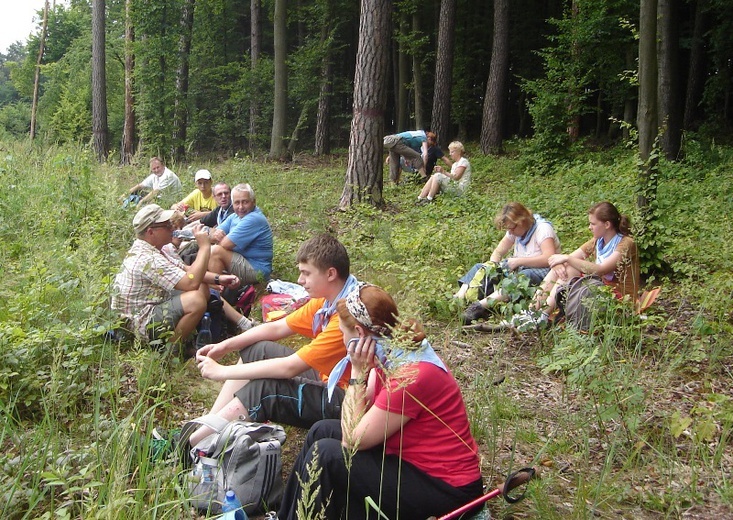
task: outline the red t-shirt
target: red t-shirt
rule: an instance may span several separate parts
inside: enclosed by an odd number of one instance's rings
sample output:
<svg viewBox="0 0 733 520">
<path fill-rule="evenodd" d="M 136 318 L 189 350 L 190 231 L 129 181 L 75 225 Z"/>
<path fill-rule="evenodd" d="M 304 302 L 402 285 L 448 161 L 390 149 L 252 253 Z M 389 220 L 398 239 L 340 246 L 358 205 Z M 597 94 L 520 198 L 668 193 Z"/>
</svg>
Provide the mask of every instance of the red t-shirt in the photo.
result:
<svg viewBox="0 0 733 520">
<path fill-rule="evenodd" d="M 347 355 L 346 349 L 343 340 L 343 336 L 339 328 L 339 318 L 336 312 L 330 318 L 327 325 L 320 334 L 314 335 L 312 330 L 313 318 L 317 311 L 322 308 L 325 298 L 312 299 L 302 307 L 285 317 L 288 327 L 294 332 L 309 338 L 314 338 L 311 342 L 297 350 L 296 354 L 311 367 L 320 373 L 322 381 L 327 381 L 330 373 L 336 364 Z M 339 381 L 339 386 L 344 388 L 348 385 L 349 371 L 346 372 Z"/>
<path fill-rule="evenodd" d="M 402 430 L 387 439 L 384 451 L 388 454 L 400 455 L 402 459 L 414 465 L 429 475 L 438 478 L 455 487 L 463 486 L 474 482 L 480 478 L 478 447 L 471 434 L 464 402 L 458 385 L 452 374 L 431 363 L 422 362 L 403 366 L 385 382 L 383 372 L 379 370 L 376 377 L 374 406 L 389 412 L 406 416 L 410 418 Z"/>
</svg>

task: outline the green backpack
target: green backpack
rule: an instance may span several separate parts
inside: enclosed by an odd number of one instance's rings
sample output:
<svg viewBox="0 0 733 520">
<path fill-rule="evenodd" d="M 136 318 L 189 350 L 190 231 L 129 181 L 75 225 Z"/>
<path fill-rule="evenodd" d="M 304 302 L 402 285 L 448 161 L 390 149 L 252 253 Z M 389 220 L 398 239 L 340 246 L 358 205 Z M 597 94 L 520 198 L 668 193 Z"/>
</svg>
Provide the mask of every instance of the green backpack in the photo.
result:
<svg viewBox="0 0 733 520">
<path fill-rule="evenodd" d="M 466 292 L 466 300 L 470 302 L 481 300 L 493 292 L 495 286 L 505 275 L 505 270 L 502 265 L 494 262 L 487 262 L 482 265 L 468 284 L 468 288 Z"/>
</svg>

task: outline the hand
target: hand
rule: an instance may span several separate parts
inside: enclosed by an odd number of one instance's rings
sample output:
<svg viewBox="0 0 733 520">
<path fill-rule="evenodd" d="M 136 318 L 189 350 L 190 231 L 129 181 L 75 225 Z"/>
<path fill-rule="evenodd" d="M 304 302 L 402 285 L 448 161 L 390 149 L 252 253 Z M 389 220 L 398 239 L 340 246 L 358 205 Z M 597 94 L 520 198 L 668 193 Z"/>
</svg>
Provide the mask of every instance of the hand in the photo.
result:
<svg viewBox="0 0 733 520">
<path fill-rule="evenodd" d="M 221 242 L 226 235 L 223 231 L 219 229 L 215 229 L 210 235 L 210 238 L 213 243 L 217 243 Z"/>
<path fill-rule="evenodd" d="M 226 287 L 235 288 L 240 285 L 240 279 L 236 275 L 224 274 L 225 275 L 220 275 L 219 280 L 221 286 Z"/>
<path fill-rule="evenodd" d="M 567 280 L 567 270 L 565 264 L 559 264 L 552 268 L 552 269 L 555 273 L 557 277 L 558 280 Z"/>
<path fill-rule="evenodd" d="M 218 360 L 225 355 L 228 351 L 223 344 L 223 342 L 219 343 L 203 345 L 197 352 L 197 359 L 199 355 L 205 356 L 214 360 Z"/>
<path fill-rule="evenodd" d="M 193 226 L 193 232 L 197 242 L 200 247 L 204 245 L 210 245 L 209 232 L 209 228 L 200 223 Z"/>
<path fill-rule="evenodd" d="M 372 336 L 360 337 L 358 341 L 352 340 L 347 344 L 347 349 L 352 365 L 352 377 L 358 377 L 369 372 L 375 365 L 375 356 L 376 342 Z"/>
<path fill-rule="evenodd" d="M 518 258 L 517 258 L 512 257 L 505 260 L 505 264 L 509 270 L 513 271 L 520 267 L 520 262 Z"/>
<path fill-rule="evenodd" d="M 213 359 L 201 353 L 202 349 L 197 352 L 196 359 L 198 368 L 204 378 L 217 381 L 227 381 L 227 375 L 226 375 L 228 367 L 223 366 Z"/>
<path fill-rule="evenodd" d="M 173 209 L 182 213 L 184 212 L 184 205 L 181 203 L 175 203 L 177 204 L 173 204 L 172 209 Z"/>
<path fill-rule="evenodd" d="M 550 267 L 554 267 L 558 265 L 567 263 L 569 259 L 569 255 L 563 254 L 552 254 L 548 259 L 548 263 Z"/>
<path fill-rule="evenodd" d="M 439 173 L 443 173 L 443 168 L 441 166 L 437 165 L 434 167 L 434 171 Z"/>
</svg>

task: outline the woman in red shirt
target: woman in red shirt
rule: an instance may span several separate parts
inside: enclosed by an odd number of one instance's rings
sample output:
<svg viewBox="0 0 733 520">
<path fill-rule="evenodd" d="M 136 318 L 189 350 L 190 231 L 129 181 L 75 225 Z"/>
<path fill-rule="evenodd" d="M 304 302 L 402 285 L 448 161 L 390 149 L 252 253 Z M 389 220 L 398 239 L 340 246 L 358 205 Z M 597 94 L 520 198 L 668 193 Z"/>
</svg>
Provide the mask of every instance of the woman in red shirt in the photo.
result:
<svg viewBox="0 0 733 520">
<path fill-rule="evenodd" d="M 398 324 L 396 306 L 389 294 L 375 286 L 363 284 L 336 304 L 348 355 L 333 371 L 330 379 L 336 381 L 351 364 L 351 378 L 342 406 L 342 420 L 323 420 L 312 427 L 287 483 L 283 503 L 278 515 L 281 520 L 295 520 L 301 497 L 315 495 L 314 514 L 323 508 L 327 519 L 378 518 L 373 508 L 367 511 L 365 498 L 370 497 L 386 517 L 392 519 L 423 519 L 446 513 L 480 496 L 482 488 L 477 445 L 471 434 L 464 403 L 457 382 L 427 341 L 418 323 Z"/>
</svg>

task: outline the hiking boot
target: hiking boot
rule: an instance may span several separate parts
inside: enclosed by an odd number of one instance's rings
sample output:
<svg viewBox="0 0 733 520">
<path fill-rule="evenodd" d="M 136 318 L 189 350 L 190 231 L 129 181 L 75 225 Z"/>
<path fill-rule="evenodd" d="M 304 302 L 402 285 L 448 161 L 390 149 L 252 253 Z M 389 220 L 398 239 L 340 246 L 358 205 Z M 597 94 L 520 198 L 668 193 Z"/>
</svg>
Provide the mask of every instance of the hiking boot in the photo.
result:
<svg viewBox="0 0 733 520">
<path fill-rule="evenodd" d="M 462 318 L 464 325 L 468 325 L 472 323 L 481 319 L 487 319 L 490 315 L 490 311 L 486 308 L 479 302 L 474 302 L 467 307 L 463 314 Z"/>
</svg>

